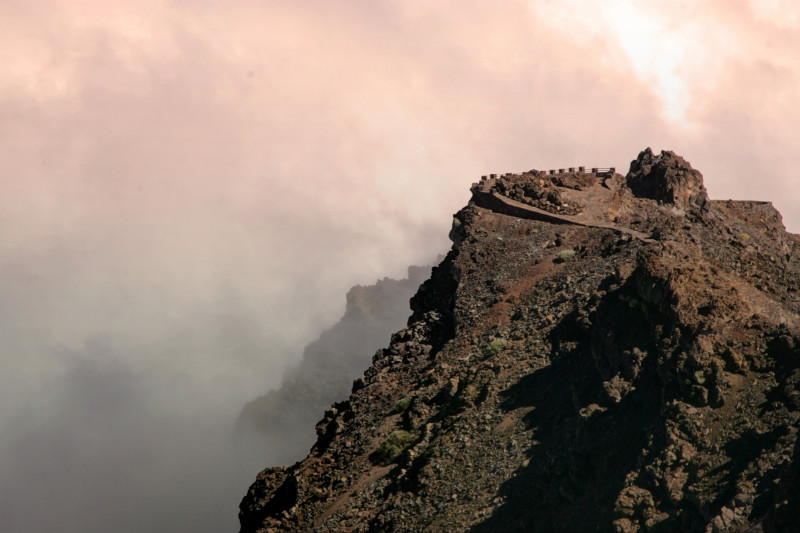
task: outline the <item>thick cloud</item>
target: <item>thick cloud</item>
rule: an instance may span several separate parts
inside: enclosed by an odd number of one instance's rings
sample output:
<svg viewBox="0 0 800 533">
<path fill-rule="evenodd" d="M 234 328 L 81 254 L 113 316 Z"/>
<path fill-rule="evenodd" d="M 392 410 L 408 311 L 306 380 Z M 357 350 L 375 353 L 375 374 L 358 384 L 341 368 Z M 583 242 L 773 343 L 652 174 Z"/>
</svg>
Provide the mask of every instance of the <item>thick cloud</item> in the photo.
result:
<svg viewBox="0 0 800 533">
<path fill-rule="evenodd" d="M 277 385 L 285 368 L 321 327 L 331 324 L 342 311 L 347 287 L 386 275 L 402 277 L 408 264 L 426 264 L 446 249 L 450 215 L 467 201 L 469 184 L 481 174 L 576 165 L 625 167 L 644 146 L 674 149 L 703 171 L 711 197 L 773 200 L 791 231 L 800 231 L 796 94 L 800 89 L 800 17 L 794 2 L 720 1 L 673 3 L 545 1 L 431 3 L 389 2 L 60 1 L 34 2 L 7 0 L 0 7 L 0 181 L 0 330 L 4 371 L 0 376 L 0 422 L 4 491 L 17 493 L 13 531 L 26 531 L 24 518 L 37 515 L 39 485 L 66 487 L 59 509 L 62 530 L 79 530 L 90 508 L 98 523 L 120 509 L 110 504 L 90 507 L 88 497 L 107 482 L 104 473 L 128 453 L 136 472 L 159 472 L 151 466 L 165 460 L 189 472 L 194 461 L 181 462 L 176 451 L 197 440 L 195 430 L 220 434 L 244 402 Z M 118 501 L 150 501 L 131 483 L 121 483 Z M 136 428 L 136 439 L 122 438 L 124 428 Z M 169 440 L 165 427 L 183 428 Z"/>
<path fill-rule="evenodd" d="M 187 412 L 184 398 L 183 409 L 176 409 L 164 395 L 172 387 L 188 388 L 178 380 L 136 372 L 115 359 L 112 347 L 95 339 L 80 353 L 61 353 L 70 360 L 64 373 L 41 390 L 34 402 L 10 418 L 13 435 L 3 434 L 0 494 L 0 530 L 10 532 L 57 531 L 62 532 L 109 531 L 134 532 L 149 531 L 235 531 L 238 500 L 257 466 L 253 452 L 229 440 L 230 420 L 216 412 L 203 410 L 201 401 L 195 413 Z"/>
</svg>

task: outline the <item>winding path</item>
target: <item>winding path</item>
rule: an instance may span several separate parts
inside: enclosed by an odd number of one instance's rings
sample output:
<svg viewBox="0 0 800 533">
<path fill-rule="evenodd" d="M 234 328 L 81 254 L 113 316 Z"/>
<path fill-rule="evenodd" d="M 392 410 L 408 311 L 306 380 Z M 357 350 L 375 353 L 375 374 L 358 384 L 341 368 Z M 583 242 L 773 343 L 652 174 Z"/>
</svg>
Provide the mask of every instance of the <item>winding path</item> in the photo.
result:
<svg viewBox="0 0 800 533">
<path fill-rule="evenodd" d="M 488 180 L 476 185 L 473 191 L 473 201 L 478 205 L 496 212 L 522 218 L 538 220 L 558 224 L 571 224 L 580 226 L 607 229 L 628 235 L 646 243 L 657 243 L 649 235 L 602 220 L 602 207 L 612 195 L 612 191 L 605 189 L 603 193 L 597 192 L 588 195 L 587 209 L 577 215 L 561 215 L 552 213 L 514 200 L 498 193 L 493 190 L 494 180 Z"/>
</svg>

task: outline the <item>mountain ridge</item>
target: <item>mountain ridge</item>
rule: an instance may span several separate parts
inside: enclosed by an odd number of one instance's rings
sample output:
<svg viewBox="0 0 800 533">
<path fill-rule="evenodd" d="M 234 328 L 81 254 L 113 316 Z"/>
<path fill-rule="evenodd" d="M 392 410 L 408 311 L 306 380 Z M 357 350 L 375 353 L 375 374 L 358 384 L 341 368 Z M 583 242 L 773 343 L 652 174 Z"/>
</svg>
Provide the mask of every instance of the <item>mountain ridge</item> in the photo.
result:
<svg viewBox="0 0 800 533">
<path fill-rule="evenodd" d="M 347 395 L 354 376 L 358 375 L 369 365 L 372 354 L 389 339 L 392 333 L 405 322 L 410 311 L 409 300 L 419 286 L 429 275 L 431 267 L 409 266 L 405 279 L 397 280 L 386 277 L 371 285 L 357 285 L 348 289 L 344 314 L 338 322 L 320 334 L 318 338 L 305 347 L 301 361 L 287 372 L 280 387 L 248 402 L 241 410 L 234 431 L 239 438 L 260 443 L 268 452 L 270 460 L 279 464 L 294 462 L 309 450 L 314 442 L 314 425 L 331 403 Z"/>
<path fill-rule="evenodd" d="M 800 398 L 800 237 L 786 232 L 779 213 L 768 203 L 708 200 L 701 173 L 674 152 L 653 153 L 648 147 L 632 162 L 628 174 L 593 180 L 586 173 L 533 171 L 487 179 L 473 185 L 471 202 L 454 216 L 452 249 L 413 298 L 408 326 L 393 335 L 389 346 L 377 352 L 369 369 L 354 382 L 350 399 L 333 404 L 316 427 L 318 439 L 308 457 L 290 467 L 269 468 L 261 472 L 240 505 L 241 531 L 559 531 L 765 531 L 786 530 L 797 525 Z"/>
</svg>

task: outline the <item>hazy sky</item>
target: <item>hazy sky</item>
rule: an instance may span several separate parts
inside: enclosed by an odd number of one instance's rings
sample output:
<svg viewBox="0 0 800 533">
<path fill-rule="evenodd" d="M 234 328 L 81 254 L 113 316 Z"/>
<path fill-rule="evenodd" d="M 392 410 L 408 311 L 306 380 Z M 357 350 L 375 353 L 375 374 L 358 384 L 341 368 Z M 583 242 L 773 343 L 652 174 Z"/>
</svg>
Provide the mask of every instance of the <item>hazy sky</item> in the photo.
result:
<svg viewBox="0 0 800 533">
<path fill-rule="evenodd" d="M 470 183 L 486 173 L 585 165 L 623 169 L 643 148 L 673 149 L 703 172 L 711 198 L 772 200 L 790 231 L 800 232 L 800 5 L 794 0 L 610 1 L 400 1 L 2 0 L 0 4 L 0 309 L 0 444 L 15 477 L 27 477 L 65 441 L 62 464 L 87 473 L 98 455 L 111 462 L 125 445 L 150 452 L 133 463 L 142 471 L 178 452 L 205 419 L 232 423 L 240 404 L 277 385 L 286 365 L 318 330 L 339 318 L 348 286 L 404 274 L 406 265 L 428 263 L 446 250 L 451 214 L 467 203 Z M 94 411 L 100 404 L 133 420 L 118 427 Z M 166 427 L 190 427 L 160 456 Z M 26 516 L 6 510 L 6 531 L 24 531 Z M 75 531 L 80 531 L 81 503 L 67 501 L 63 507 L 75 510 Z M 106 435 L 86 442 L 76 437 L 78 429 Z M 0 499 L 16 490 L 7 470 Z M 132 444 L 125 431 L 141 435 Z"/>
</svg>

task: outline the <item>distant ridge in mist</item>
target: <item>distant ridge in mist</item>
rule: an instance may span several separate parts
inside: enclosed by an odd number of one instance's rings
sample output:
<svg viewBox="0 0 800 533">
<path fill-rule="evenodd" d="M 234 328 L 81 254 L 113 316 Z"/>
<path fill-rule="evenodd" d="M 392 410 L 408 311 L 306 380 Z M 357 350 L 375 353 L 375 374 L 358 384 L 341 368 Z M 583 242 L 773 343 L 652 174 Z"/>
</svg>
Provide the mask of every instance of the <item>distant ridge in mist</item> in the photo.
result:
<svg viewBox="0 0 800 533">
<path fill-rule="evenodd" d="M 385 345 L 393 332 L 404 327 L 410 314 L 409 300 L 416 292 L 420 284 L 430 276 L 431 267 L 410 266 L 407 279 L 399 280 L 385 278 L 374 285 L 352 287 L 348 292 L 345 313 L 341 320 L 305 348 L 302 361 L 287 373 L 280 388 L 272 391 L 246 404 L 240 413 L 236 426 L 236 432 L 263 441 L 268 461 L 272 464 L 290 464 L 302 458 L 315 441 L 314 426 L 331 403 L 344 399 L 350 394 L 352 383 L 370 364 L 375 351 Z"/>
</svg>

